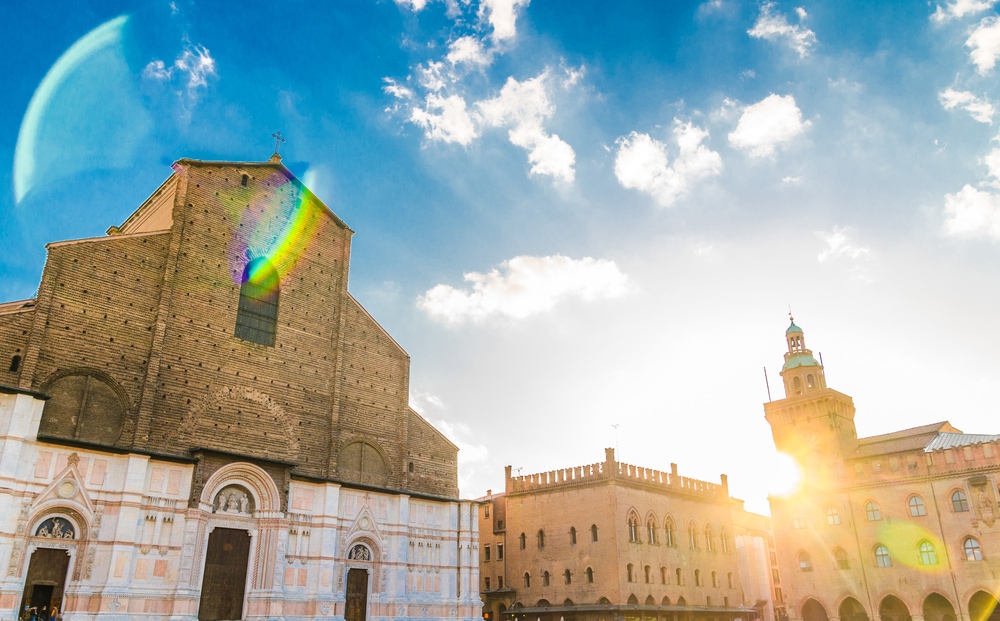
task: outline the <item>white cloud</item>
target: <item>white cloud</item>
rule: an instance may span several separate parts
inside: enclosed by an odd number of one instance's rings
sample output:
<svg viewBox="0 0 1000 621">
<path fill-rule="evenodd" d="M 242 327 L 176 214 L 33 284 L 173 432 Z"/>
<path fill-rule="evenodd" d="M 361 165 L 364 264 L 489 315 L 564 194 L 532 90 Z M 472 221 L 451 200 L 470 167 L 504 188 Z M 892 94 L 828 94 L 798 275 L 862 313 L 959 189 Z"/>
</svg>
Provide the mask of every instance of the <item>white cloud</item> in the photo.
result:
<svg viewBox="0 0 1000 621">
<path fill-rule="evenodd" d="M 661 206 L 669 206 L 689 191 L 691 186 L 701 180 L 719 174 L 723 168 L 720 155 L 702 144 L 708 136 L 708 132 L 690 123 L 683 123 L 674 118 L 673 137 L 679 148 L 678 155 L 671 166 L 668 159 L 666 145 L 645 134 L 634 132 L 619 138 L 616 143 L 619 148 L 615 163 L 615 174 L 620 184 L 626 188 L 639 190 L 654 197 Z"/>
<path fill-rule="evenodd" d="M 513 38 L 516 34 L 516 22 L 518 9 L 525 7 L 529 4 L 530 0 L 481 0 L 479 11 L 479 20 L 486 20 L 493 27 L 492 38 L 497 42 Z"/>
<path fill-rule="evenodd" d="M 529 151 L 529 160 L 532 165 L 531 174 L 549 175 L 564 182 L 572 182 L 575 177 L 575 151 L 555 134 L 549 135 L 543 127 L 543 121 L 554 113 L 555 107 L 549 100 L 547 83 L 549 74 L 547 69 L 537 77 L 520 82 L 510 76 L 496 98 L 478 102 L 477 106 L 486 125 L 494 127 L 507 127 L 509 139 L 512 143 Z"/>
<path fill-rule="evenodd" d="M 971 48 L 970 59 L 977 67 L 978 73 L 985 75 L 993 69 L 1000 54 L 1000 21 L 995 15 L 983 19 L 964 44 Z"/>
<path fill-rule="evenodd" d="M 788 22 L 784 15 L 773 12 L 775 2 L 764 2 L 761 6 L 761 11 L 753 28 L 747 31 L 751 37 L 760 38 L 770 41 L 784 40 L 789 47 L 798 53 L 801 58 L 807 56 L 817 40 L 813 31 L 800 25 L 793 25 Z M 800 8 L 796 10 L 800 21 L 806 17 L 804 9 Z"/>
<path fill-rule="evenodd" d="M 960 108 L 970 113 L 973 119 L 982 123 L 992 124 L 992 118 L 995 113 L 994 106 L 988 101 L 979 98 L 967 91 L 959 91 L 949 88 L 939 94 L 939 101 L 946 110 L 951 110 L 956 108 Z"/>
<path fill-rule="evenodd" d="M 482 66 L 488 65 L 492 62 L 493 56 L 492 52 L 486 50 L 480 40 L 472 36 L 463 36 L 451 42 L 447 56 L 447 60 L 454 65 L 465 63 Z"/>
<path fill-rule="evenodd" d="M 1000 242 L 1000 195 L 987 191 L 983 191 L 966 184 L 958 193 L 945 195 L 945 214 L 944 229 L 947 234 L 964 237 L 987 237 Z"/>
<path fill-rule="evenodd" d="M 577 260 L 560 255 L 538 257 L 520 256 L 510 259 L 488 273 L 468 272 L 463 275 L 464 280 L 472 285 L 472 290 L 459 289 L 443 284 L 437 285 L 418 298 L 417 306 L 434 318 L 450 324 L 460 324 L 468 321 L 477 322 L 494 317 L 522 319 L 549 311 L 560 301 L 567 298 L 577 298 L 587 301 L 619 297 L 631 291 L 633 286 L 627 276 L 621 272 L 613 261 L 587 257 Z"/>
<path fill-rule="evenodd" d="M 147 64 L 143 71 L 143 77 L 163 81 L 168 81 L 172 79 L 176 71 L 187 76 L 187 88 L 190 95 L 198 88 L 207 86 L 208 77 L 217 75 L 215 61 L 211 56 L 208 49 L 199 45 L 188 46 L 177 58 L 169 68 L 162 60 L 154 60 Z"/>
<path fill-rule="evenodd" d="M 414 95 L 413 91 L 410 89 L 397 83 L 394 79 L 386 77 L 382 80 L 387 84 L 383 87 L 383 91 L 398 99 L 412 99 Z"/>
<path fill-rule="evenodd" d="M 990 185 L 1000 187 L 1000 149 L 995 148 L 980 161 L 988 167 L 988 174 L 991 179 L 986 182 Z"/>
<path fill-rule="evenodd" d="M 430 61 L 426 66 L 422 65 L 418 65 L 415 72 L 418 84 L 425 89 L 434 92 L 442 91 L 449 83 L 454 82 L 454 76 L 446 72 L 443 62 L 436 62 Z"/>
<path fill-rule="evenodd" d="M 396 4 L 399 6 L 408 8 L 413 11 L 418 12 L 427 6 L 427 0 L 395 0 Z"/>
<path fill-rule="evenodd" d="M 951 19 L 959 19 L 967 15 L 973 15 L 991 9 L 997 2 L 997 0 L 956 0 L 944 6 L 938 5 L 935 11 L 931 16 L 931 20 L 941 24 Z"/>
<path fill-rule="evenodd" d="M 805 131 L 812 124 L 808 121 L 803 121 L 801 112 L 797 106 L 794 97 L 790 95 L 782 96 L 772 94 L 761 101 L 745 108 L 734 131 L 728 135 L 729 142 L 735 147 L 748 152 L 753 157 L 768 157 L 773 156 L 778 145 L 788 142 Z"/>
<path fill-rule="evenodd" d="M 414 107 L 408 120 L 424 129 L 425 137 L 431 140 L 437 140 L 448 143 L 457 143 L 467 147 L 478 135 L 478 130 L 466 107 L 466 103 L 463 98 L 457 95 L 443 97 L 435 93 L 429 93 L 426 98 L 424 108 Z"/>
<path fill-rule="evenodd" d="M 846 227 L 834 226 L 830 232 L 816 232 L 816 236 L 824 242 L 825 246 L 816 257 L 820 263 L 835 261 L 847 262 L 850 267 L 849 273 L 853 279 L 868 283 L 872 281 L 868 271 L 868 263 L 871 258 L 871 252 L 869 247 L 860 245 L 855 241 L 856 233 L 852 227 Z"/>
<path fill-rule="evenodd" d="M 802 176 L 786 176 L 782 178 L 782 183 L 786 185 L 800 185 L 802 181 Z"/>
</svg>

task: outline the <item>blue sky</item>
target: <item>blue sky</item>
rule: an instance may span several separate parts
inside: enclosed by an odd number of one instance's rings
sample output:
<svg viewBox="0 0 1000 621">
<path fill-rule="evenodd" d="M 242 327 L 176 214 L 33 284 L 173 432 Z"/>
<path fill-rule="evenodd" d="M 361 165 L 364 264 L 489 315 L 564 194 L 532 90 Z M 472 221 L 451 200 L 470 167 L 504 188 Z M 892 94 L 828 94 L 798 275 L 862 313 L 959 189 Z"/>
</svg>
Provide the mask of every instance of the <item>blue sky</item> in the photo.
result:
<svg viewBox="0 0 1000 621">
<path fill-rule="evenodd" d="M 264 160 L 273 152 L 272 131 L 282 131 L 284 163 L 355 230 L 350 289 L 412 356 L 411 403 L 462 446 L 460 483 L 465 497 L 501 488 L 506 463 L 527 473 L 594 462 L 616 444 L 622 460 L 713 481 L 726 471 L 734 493 L 764 513 L 773 452 L 761 405 L 767 398 L 763 366 L 776 398 L 789 304 L 812 349 L 824 352 L 829 385 L 855 397 L 859 433 L 869 435 L 946 419 L 967 432 L 997 433 L 1000 332 L 995 326 L 1000 290 L 1000 146 L 997 141 L 1000 24 L 996 0 L 928 2 L 560 2 L 493 0 L 214 3 L 175 2 L 78 2 L 71 7 L 19 2 L 8 9 L 0 49 L 6 60 L 6 95 L 0 102 L 0 243 L 0 300 L 30 298 L 37 286 L 48 241 L 99 235 L 124 219 L 167 177 L 176 158 Z"/>
</svg>

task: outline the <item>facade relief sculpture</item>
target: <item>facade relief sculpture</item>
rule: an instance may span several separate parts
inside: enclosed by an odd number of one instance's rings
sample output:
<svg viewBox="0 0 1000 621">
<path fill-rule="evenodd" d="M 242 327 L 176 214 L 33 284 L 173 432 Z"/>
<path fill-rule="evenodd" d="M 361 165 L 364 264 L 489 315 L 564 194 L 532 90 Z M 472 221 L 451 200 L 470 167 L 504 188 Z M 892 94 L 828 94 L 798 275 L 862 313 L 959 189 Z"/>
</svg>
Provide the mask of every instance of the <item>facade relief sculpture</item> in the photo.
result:
<svg viewBox="0 0 1000 621">
<path fill-rule="evenodd" d="M 246 489 L 238 485 L 231 485 L 226 487 L 218 493 L 213 503 L 213 513 L 224 514 L 252 516 L 253 512 L 253 502 L 252 497 Z"/>
</svg>

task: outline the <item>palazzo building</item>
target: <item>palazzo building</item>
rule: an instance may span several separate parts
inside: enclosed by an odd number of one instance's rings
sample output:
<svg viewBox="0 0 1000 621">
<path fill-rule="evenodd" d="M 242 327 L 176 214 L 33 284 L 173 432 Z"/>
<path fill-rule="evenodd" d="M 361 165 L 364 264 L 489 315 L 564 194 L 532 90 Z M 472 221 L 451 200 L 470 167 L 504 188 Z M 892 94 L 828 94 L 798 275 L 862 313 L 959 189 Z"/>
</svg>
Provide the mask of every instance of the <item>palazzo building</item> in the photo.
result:
<svg viewBox="0 0 1000 621">
<path fill-rule="evenodd" d="M 610 447 L 603 462 L 525 476 L 511 476 L 511 466 L 505 469 L 505 492 L 480 499 L 480 561 L 485 617 L 505 621 L 603 621 L 653 619 L 667 621 L 749 621 L 759 618 L 760 610 L 744 604 L 726 475 L 722 475 L 721 483 L 710 483 L 680 476 L 674 463 L 669 473 L 618 462 Z"/>
<path fill-rule="evenodd" d="M 785 398 L 766 403 L 764 408 L 777 450 L 796 459 L 804 476 L 798 491 L 786 497 L 771 497 L 772 519 L 788 617 L 793 621 L 957 621 L 998 621 L 996 595 L 1000 578 L 1000 514 L 997 509 L 997 481 L 1000 474 L 1000 435 L 965 434 L 945 421 L 866 438 L 857 438 L 852 397 L 827 387 L 824 368 L 806 347 L 803 330 L 792 321 L 786 332 L 787 351 L 782 372 Z"/>
<path fill-rule="evenodd" d="M 265 163 L 177 161 L 169 178 L 120 226 L 111 226 L 106 236 L 51 243 L 36 299 L 0 303 L 0 619 L 12 619 L 25 607 L 59 606 L 68 621 L 105 618 L 137 620 L 323 619 L 356 621 L 392 619 L 479 619 L 477 504 L 457 499 L 457 448 L 408 406 L 409 356 L 347 291 L 352 230 L 285 168 L 277 154 Z"/>
</svg>

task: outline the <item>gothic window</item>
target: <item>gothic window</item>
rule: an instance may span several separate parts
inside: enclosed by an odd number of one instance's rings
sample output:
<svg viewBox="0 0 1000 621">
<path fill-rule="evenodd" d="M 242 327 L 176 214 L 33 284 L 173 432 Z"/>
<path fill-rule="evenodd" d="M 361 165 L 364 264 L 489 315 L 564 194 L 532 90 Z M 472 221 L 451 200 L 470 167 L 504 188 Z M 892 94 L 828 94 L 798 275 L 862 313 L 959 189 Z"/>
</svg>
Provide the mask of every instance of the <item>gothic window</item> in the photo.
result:
<svg viewBox="0 0 1000 621">
<path fill-rule="evenodd" d="M 238 338 L 268 346 L 274 346 L 276 332 L 279 292 L 279 279 L 278 272 L 266 258 L 257 258 L 247 263 L 242 277 L 235 334 Z"/>
<path fill-rule="evenodd" d="M 983 557 L 980 544 L 975 538 L 969 537 L 965 541 L 963 545 L 967 561 L 982 561 Z"/>
<path fill-rule="evenodd" d="M 880 543 L 875 549 L 875 554 L 876 566 L 882 568 L 892 567 L 891 558 L 888 549 Z"/>
<path fill-rule="evenodd" d="M 574 546 L 577 542 L 577 533 L 575 527 L 571 527 L 570 530 L 570 543 Z"/>
<path fill-rule="evenodd" d="M 564 576 L 565 584 L 571 584 L 571 573 L 569 569 L 565 569 Z"/>
<path fill-rule="evenodd" d="M 591 528 L 591 532 L 592 542 L 597 542 L 598 540 L 598 529 L 596 525 L 597 524 L 592 524 Z"/>
<path fill-rule="evenodd" d="M 540 549 L 544 548 L 545 543 L 544 539 L 545 537 L 544 530 L 540 529 L 537 534 L 538 548 Z"/>
<path fill-rule="evenodd" d="M 834 507 L 829 507 L 826 512 L 828 525 L 840 525 L 841 521 L 839 513 Z"/>
<path fill-rule="evenodd" d="M 801 529 L 805 527 L 805 520 L 800 513 L 797 512 L 793 514 L 792 519 L 793 528 L 797 529 Z"/>
<path fill-rule="evenodd" d="M 728 534 L 725 528 L 722 528 L 720 534 L 721 549 L 724 554 L 728 554 L 730 550 L 729 547 L 729 541 Z"/>
<path fill-rule="evenodd" d="M 589 583 L 593 583 L 594 581 L 593 573 L 594 573 L 592 568 L 588 567 L 586 570 L 587 582 Z"/>
<path fill-rule="evenodd" d="M 630 513 L 627 520 L 628 534 L 630 543 L 638 543 L 638 520 L 635 515 Z"/>
<path fill-rule="evenodd" d="M 550 575 L 548 571 L 543 571 L 542 575 L 543 581 L 543 586 L 549 586 L 550 584 Z"/>
<path fill-rule="evenodd" d="M 811 572 L 813 569 L 810 556 L 807 552 L 803 551 L 798 555 L 798 560 L 799 566 L 801 571 L 806 572 Z"/>
<path fill-rule="evenodd" d="M 694 523 L 693 522 L 689 524 L 689 545 L 690 549 L 698 549 L 697 535 L 697 531 Z"/>
<path fill-rule="evenodd" d="M 929 541 L 922 541 L 919 546 L 920 565 L 937 565 L 938 561 L 935 548 Z"/>
<path fill-rule="evenodd" d="M 530 574 L 526 571 L 523 576 L 524 586 L 526 588 L 530 588 Z"/>
<path fill-rule="evenodd" d="M 705 532 L 705 536 L 706 550 L 710 552 L 714 551 L 714 546 L 713 535 L 712 530 L 710 525 L 706 525 Z"/>
<path fill-rule="evenodd" d="M 526 547 L 526 537 L 525 533 L 521 533 L 519 537 L 520 547 L 521 550 L 524 550 Z"/>
<path fill-rule="evenodd" d="M 965 512 L 969 511 L 969 506 L 967 497 L 963 491 L 955 491 L 951 497 L 954 512 Z"/>
<path fill-rule="evenodd" d="M 926 516 L 926 510 L 924 502 L 920 497 L 915 495 L 910 498 L 908 502 L 910 514 L 913 517 Z"/>
<path fill-rule="evenodd" d="M 654 519 L 651 516 L 647 521 L 647 538 L 649 544 L 657 544 L 657 526 Z"/>
<path fill-rule="evenodd" d="M 846 551 L 838 547 L 834 552 L 834 556 L 837 569 L 850 569 L 850 564 L 849 559 Z"/>
<path fill-rule="evenodd" d="M 879 505 L 875 501 L 871 501 L 866 504 L 865 509 L 868 522 L 869 521 L 880 521 L 882 517 Z"/>
<path fill-rule="evenodd" d="M 674 527 L 673 520 L 668 517 L 665 522 L 665 545 L 672 547 L 675 546 L 674 531 Z"/>
</svg>

